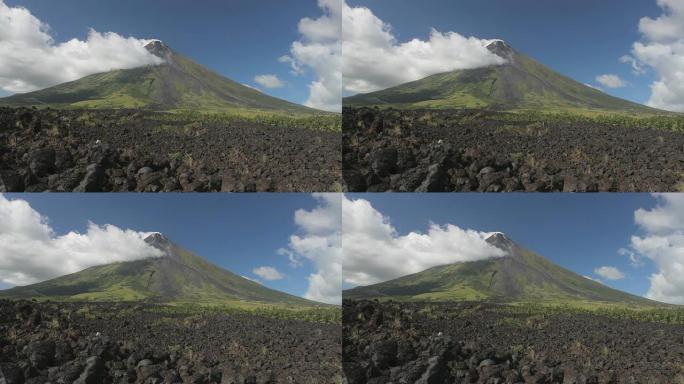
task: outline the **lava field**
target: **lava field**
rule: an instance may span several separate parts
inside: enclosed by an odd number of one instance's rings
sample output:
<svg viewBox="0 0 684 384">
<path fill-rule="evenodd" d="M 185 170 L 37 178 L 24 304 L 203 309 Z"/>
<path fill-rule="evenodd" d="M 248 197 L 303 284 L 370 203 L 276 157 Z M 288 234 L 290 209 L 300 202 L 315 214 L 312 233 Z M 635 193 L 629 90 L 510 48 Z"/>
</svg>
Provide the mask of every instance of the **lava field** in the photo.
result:
<svg viewBox="0 0 684 384">
<path fill-rule="evenodd" d="M 341 378 L 340 326 L 336 325 L 270 318 L 247 314 L 200 313 L 191 315 L 167 312 L 150 305 L 117 303 L 87 304 L 43 303 L 0 300 L 0 382 L 9 384 L 80 383 L 189 383 L 198 384 L 339 383 Z"/>
<path fill-rule="evenodd" d="M 282 191 L 292 192 L 337 191 L 341 189 L 340 133 L 331 130 L 291 127 L 234 119 L 225 121 L 188 119 L 182 115 L 120 110 L 112 111 L 47 110 L 0 108 L 0 191 L 11 192 L 61 191 L 66 192 L 156 192 L 169 191 L 202 192 L 216 191 L 233 192 Z"/>
<path fill-rule="evenodd" d="M 507 306 L 479 303 L 406 303 L 345 300 L 343 304 L 343 368 L 348 384 L 373 383 L 415 383 L 422 384 L 453 383 L 560 383 L 564 384 L 651 383 L 680 383 L 684 378 L 684 326 L 630 320 L 587 313 L 525 314 L 507 310 Z"/>
<path fill-rule="evenodd" d="M 684 177 L 684 133 L 661 129 L 622 126 L 619 119 L 604 122 L 583 117 L 545 120 L 534 117 L 525 122 L 525 115 L 469 110 L 453 111 L 431 110 L 383 110 L 371 108 L 345 108 L 343 114 L 343 176 L 347 190 L 351 192 L 395 191 L 400 192 L 509 192 L 513 191 L 542 192 L 562 191 L 567 192 L 664 192 L 681 190 Z M 656 121 L 653 125 L 664 125 L 670 121 Z"/>
</svg>

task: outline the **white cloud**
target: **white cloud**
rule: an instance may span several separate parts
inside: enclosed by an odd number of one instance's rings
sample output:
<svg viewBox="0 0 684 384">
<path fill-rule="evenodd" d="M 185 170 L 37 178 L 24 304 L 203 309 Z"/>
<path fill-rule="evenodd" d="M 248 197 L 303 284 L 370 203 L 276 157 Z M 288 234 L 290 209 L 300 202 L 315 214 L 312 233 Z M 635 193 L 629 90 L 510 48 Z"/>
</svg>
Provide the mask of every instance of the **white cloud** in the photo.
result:
<svg viewBox="0 0 684 384">
<path fill-rule="evenodd" d="M 275 75 L 266 74 L 264 75 L 259 75 L 255 76 L 254 81 L 260 85 L 266 88 L 281 88 L 286 84 Z"/>
<path fill-rule="evenodd" d="M 594 269 L 594 273 L 606 279 L 611 280 L 619 280 L 624 279 L 625 275 L 618 268 L 610 266 L 604 266 Z"/>
<path fill-rule="evenodd" d="M 433 29 L 428 40 L 415 39 L 402 43 L 398 42 L 392 31 L 391 26 L 375 16 L 368 7 L 349 7 L 345 2 L 343 16 L 343 58 L 344 90 L 354 93 L 365 93 L 394 86 L 426 77 L 433 74 L 460 69 L 467 69 L 505 63 L 504 59 L 490 52 L 485 46 L 491 41 L 470 37 L 466 37 L 454 32 L 442 33 Z"/>
<path fill-rule="evenodd" d="M 367 285 L 422 271 L 431 267 L 457 262 L 481 260 L 493 257 L 505 256 L 505 252 L 487 243 L 486 239 L 491 234 L 468 229 L 462 229 L 454 225 L 449 224 L 442 226 L 432 224 L 427 233 L 412 232 L 401 236 L 390 223 L 389 218 L 385 217 L 366 200 L 362 199 L 350 200 L 345 197 L 343 201 L 343 209 L 342 220 L 343 224 L 344 282 L 354 285 Z"/>
<path fill-rule="evenodd" d="M 287 255 L 294 267 L 302 264 L 302 259 L 310 261 L 315 265 L 316 271 L 308 276 L 309 285 L 304 297 L 311 300 L 334 304 L 341 304 L 342 255 L 341 242 L 341 221 L 342 197 L 338 194 L 314 194 L 313 197 L 318 201 L 318 205 L 313 209 L 309 211 L 301 209 L 295 212 L 294 220 L 300 232 L 291 236 L 288 248 L 279 249 L 278 254 Z"/>
<path fill-rule="evenodd" d="M 659 202 L 658 206 L 649 210 L 641 208 L 634 212 L 635 223 L 649 233 L 658 234 L 668 234 L 674 231 L 684 230 L 684 196 L 677 194 L 655 194 L 654 196 Z"/>
<path fill-rule="evenodd" d="M 618 254 L 622 256 L 626 256 L 629 258 L 630 264 L 631 266 L 636 268 L 641 267 L 645 264 L 644 263 L 641 257 L 631 250 L 625 248 L 621 248 L 619 249 L 618 250 Z"/>
<path fill-rule="evenodd" d="M 627 83 L 617 75 L 613 74 L 603 74 L 605 75 L 600 75 L 596 77 L 596 81 L 604 86 L 608 88 L 621 88 L 626 87 Z"/>
<path fill-rule="evenodd" d="M 57 44 L 51 36 L 49 26 L 32 15 L 29 10 L 23 7 L 10 7 L 0 0 L 0 89 L 14 93 L 31 91 L 78 79 L 91 74 L 117 69 L 123 69 L 160 63 L 164 61 L 150 53 L 143 47 L 151 40 L 142 40 L 131 37 L 127 38 L 112 32 L 103 34 L 91 29 L 85 41 L 76 39 Z"/>
<path fill-rule="evenodd" d="M 603 89 L 599 87 L 588 83 L 584 83 L 585 86 L 601 91 L 603 91 Z"/>
<path fill-rule="evenodd" d="M 636 255 L 652 260 L 658 270 L 650 276 L 650 286 L 646 296 L 654 300 L 677 304 L 684 304 L 684 195 L 678 194 L 658 194 L 653 196 L 658 200 L 658 205 L 651 210 L 639 209 L 635 212 L 635 222 L 642 230 L 644 234 L 632 236 L 630 248 Z"/>
<path fill-rule="evenodd" d="M 19 199 L 11 200 L 0 194 L 0 282 L 13 285 L 25 285 L 80 271 L 91 266 L 161 256 L 161 251 L 145 243 L 144 239 L 148 234 L 120 228 L 110 225 L 99 226 L 90 222 L 86 233 L 70 232 L 64 235 L 56 235 L 48 223 L 48 219 L 36 211 L 24 200 Z"/>
<path fill-rule="evenodd" d="M 684 1 L 680 0 L 657 0 L 657 4 L 666 12 L 655 19 L 647 17 L 642 18 L 639 22 L 639 30 L 650 39 L 662 41 L 683 39 L 684 33 Z"/>
<path fill-rule="evenodd" d="M 255 274 L 265 280 L 271 281 L 276 280 L 280 280 L 284 278 L 284 275 L 279 272 L 276 268 L 268 266 L 264 266 L 255 268 L 251 271 Z"/>
<path fill-rule="evenodd" d="M 289 55 L 281 57 L 279 61 L 290 64 L 294 74 L 301 75 L 308 69 L 312 70 L 316 78 L 309 86 L 309 97 L 304 104 L 310 107 L 324 110 L 337 112 L 341 111 L 341 89 L 342 85 L 341 58 L 341 29 L 342 7 L 341 0 L 319 0 L 318 5 L 324 13 L 318 19 L 305 18 L 299 21 L 298 29 L 301 36 L 299 40 L 292 43 Z"/>
<path fill-rule="evenodd" d="M 627 63 L 631 65 L 632 67 L 632 73 L 635 75 L 640 75 L 645 73 L 645 69 L 641 63 L 631 55 L 624 55 L 618 60 L 622 63 Z"/>
<path fill-rule="evenodd" d="M 636 73 L 643 73 L 643 66 L 652 67 L 659 78 L 651 84 L 651 96 L 647 103 L 650 106 L 667 110 L 684 112 L 684 0 L 657 0 L 658 5 L 663 9 L 663 14 L 655 19 L 647 17 L 642 18 L 639 23 L 639 29 L 642 35 L 642 40 L 633 44 L 631 56 L 624 56 L 621 60 L 628 62 L 633 58 L 632 65 Z"/>
</svg>

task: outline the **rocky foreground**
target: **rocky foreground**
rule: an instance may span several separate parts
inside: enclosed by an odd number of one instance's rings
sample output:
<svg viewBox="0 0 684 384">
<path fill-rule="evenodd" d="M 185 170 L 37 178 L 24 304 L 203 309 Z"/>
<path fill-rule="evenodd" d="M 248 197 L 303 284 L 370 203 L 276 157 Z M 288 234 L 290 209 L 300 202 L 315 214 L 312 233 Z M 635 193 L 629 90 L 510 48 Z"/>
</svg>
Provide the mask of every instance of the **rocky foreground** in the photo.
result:
<svg viewBox="0 0 684 384">
<path fill-rule="evenodd" d="M 177 115 L 125 110 L 107 111 L 44 110 L 0 108 L 0 192 L 70 191 L 81 192 L 122 192 L 126 191 L 149 192 L 175 191 L 196 192 L 219 191 L 232 192 L 281 191 L 301 192 L 316 191 L 335 191 L 341 188 L 340 132 L 257 123 L 237 120 L 199 120 Z"/>
<path fill-rule="evenodd" d="M 184 315 L 155 310 L 156 307 L 130 304 L 58 304 L 0 300 L 0 383 L 13 384 L 75 383 L 79 384 L 114 383 L 177 383 L 208 384 L 333 383 L 340 382 L 340 326 L 290 320 L 281 320 L 245 314 L 208 314 Z"/>
<path fill-rule="evenodd" d="M 514 191 L 543 192 L 651 191 L 660 192 L 679 191 L 684 184 L 684 133 L 626 126 L 610 123 L 594 123 L 587 119 L 566 119 L 525 121 L 524 117 L 509 115 L 522 121 L 502 121 L 502 114 L 480 111 L 386 110 L 367 108 L 345 108 L 343 114 L 343 177 L 348 191 L 355 192 L 398 191 L 403 192 L 510 192 Z"/>
<path fill-rule="evenodd" d="M 501 306 L 473 303 L 428 304 L 408 303 L 384 303 L 346 300 L 343 305 L 343 367 L 348 384 L 375 383 L 414 383 L 418 384 L 459 383 L 593 384 L 622 383 L 680 383 L 684 381 L 684 326 L 644 322 L 587 314 L 545 314 L 528 315 L 511 313 Z"/>
</svg>

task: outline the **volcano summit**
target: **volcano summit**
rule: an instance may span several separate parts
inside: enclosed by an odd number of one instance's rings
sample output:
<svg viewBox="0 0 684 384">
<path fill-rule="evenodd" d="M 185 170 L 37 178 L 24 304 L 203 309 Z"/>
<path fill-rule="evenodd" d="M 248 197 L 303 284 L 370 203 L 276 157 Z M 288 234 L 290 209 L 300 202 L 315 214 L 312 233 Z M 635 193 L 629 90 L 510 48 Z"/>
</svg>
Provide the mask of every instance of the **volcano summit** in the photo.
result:
<svg viewBox="0 0 684 384">
<path fill-rule="evenodd" d="M 180 110 L 227 112 L 243 109 L 302 114 L 314 114 L 322 112 L 272 97 L 220 75 L 175 51 L 160 41 L 153 41 L 144 46 L 148 51 L 162 60 L 161 64 L 121 70 L 117 70 L 91 75 L 75 81 L 62 84 L 39 91 L 11 96 L 0 100 L 0 105 L 15 106 L 48 106 L 57 108 L 134 109 L 142 109 L 159 111 Z"/>
<path fill-rule="evenodd" d="M 0 297 L 26 299 L 30 298 L 75 301 L 138 301 L 158 303 L 185 303 L 228 304 L 236 302 L 251 302 L 269 304 L 283 304 L 314 307 L 317 303 L 271 289 L 221 268 L 170 241 L 164 235 L 156 233 L 148 236 L 145 241 L 160 251 L 161 256 L 153 258 L 95 266 L 76 273 L 32 285 L 0 291 Z"/>
<path fill-rule="evenodd" d="M 348 97 L 344 101 L 344 105 L 353 107 L 374 106 L 417 109 L 422 108 L 442 109 L 473 108 L 496 110 L 598 111 L 640 113 L 656 113 L 658 110 L 614 97 L 564 76 L 512 48 L 504 40 L 493 40 L 487 45 L 487 49 L 505 60 L 503 64 L 460 70 L 437 74 L 418 80 L 380 91 Z"/>
<path fill-rule="evenodd" d="M 515 243 L 503 233 L 494 233 L 485 241 L 506 252 L 505 256 L 485 260 L 457 263 L 434 267 L 424 271 L 378 284 L 350 289 L 344 292 L 344 297 L 352 299 L 368 299 L 373 298 L 415 301 L 444 301 L 481 300 L 501 303 L 530 302 L 564 303 L 579 302 L 588 303 L 593 302 L 612 303 L 653 304 L 650 300 L 625 293 L 611 288 L 561 267 Z"/>
</svg>

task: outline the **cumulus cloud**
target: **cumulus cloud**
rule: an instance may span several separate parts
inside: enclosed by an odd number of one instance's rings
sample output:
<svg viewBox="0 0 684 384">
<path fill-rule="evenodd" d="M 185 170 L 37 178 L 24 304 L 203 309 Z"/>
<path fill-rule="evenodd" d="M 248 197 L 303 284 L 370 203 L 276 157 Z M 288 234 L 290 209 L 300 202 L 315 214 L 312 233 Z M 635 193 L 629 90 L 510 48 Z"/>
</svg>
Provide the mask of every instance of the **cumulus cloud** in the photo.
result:
<svg viewBox="0 0 684 384">
<path fill-rule="evenodd" d="M 602 85 L 608 88 L 621 88 L 626 87 L 627 83 L 617 75 L 613 74 L 605 74 L 596 77 L 596 81 Z"/>
<path fill-rule="evenodd" d="M 276 268 L 269 266 L 261 266 L 263 267 L 254 268 L 252 271 L 254 274 L 264 279 L 269 281 L 280 280 L 284 278 L 284 275 L 279 272 Z"/>
<path fill-rule="evenodd" d="M 462 229 L 452 224 L 442 225 L 432 224 L 426 233 L 412 232 L 401 236 L 392 225 L 388 217 L 384 216 L 371 205 L 369 201 L 362 199 L 349 199 L 345 197 L 343 201 L 343 224 L 344 282 L 354 285 L 367 285 L 422 271 L 431 267 L 457 262 L 472 261 L 505 256 L 505 252 L 491 245 L 484 240 L 491 234 L 468 229 Z"/>
<path fill-rule="evenodd" d="M 17 199 L 11 200 L 0 194 L 0 282 L 12 285 L 26 285 L 82 270 L 90 266 L 162 256 L 161 251 L 145 243 L 144 239 L 149 234 L 108 225 L 100 226 L 93 223 L 89 223 L 86 233 L 70 232 L 64 235 L 56 235 L 48 223 L 48 219 L 33 209 L 25 200 Z"/>
<path fill-rule="evenodd" d="M 618 250 L 618 254 L 622 256 L 625 256 L 629 258 L 630 264 L 631 266 L 636 268 L 640 267 L 644 265 L 643 259 L 641 257 L 631 250 L 625 248 L 621 248 L 619 249 Z"/>
<path fill-rule="evenodd" d="M 124 37 L 113 32 L 101 33 L 91 29 L 86 40 L 73 39 L 59 44 L 50 36 L 50 27 L 34 16 L 25 7 L 10 7 L 0 0 L 0 89 L 14 93 L 27 92 L 78 79 L 91 74 L 117 69 L 124 69 L 147 65 L 159 64 L 164 61 L 150 53 L 143 47 L 151 41 L 129 37 Z"/>
<path fill-rule="evenodd" d="M 312 210 L 299 209 L 295 212 L 294 220 L 299 232 L 290 237 L 288 247 L 278 250 L 279 254 L 288 256 L 292 266 L 297 267 L 302 265 L 302 260 L 310 261 L 315 265 L 316 271 L 308 276 L 309 285 L 304 297 L 308 299 L 333 304 L 341 304 L 342 255 L 341 242 L 341 196 L 337 194 L 314 194 L 313 197 L 318 201 L 318 205 Z"/>
<path fill-rule="evenodd" d="M 653 69 L 659 78 L 651 84 L 651 96 L 647 103 L 650 106 L 667 110 L 684 112 L 684 0 L 657 0 L 658 5 L 663 9 L 663 14 L 654 19 L 647 17 L 642 18 L 639 23 L 639 30 L 642 35 L 642 40 L 633 44 L 631 55 L 623 56 L 622 61 L 632 64 L 634 72 L 643 74 L 643 67 L 647 66 Z"/>
<path fill-rule="evenodd" d="M 341 58 L 341 32 L 342 2 L 338 0 L 318 0 L 318 5 L 324 14 L 315 19 L 303 18 L 299 23 L 298 28 L 300 35 L 300 39 L 292 43 L 289 55 L 282 56 L 279 61 L 290 64 L 294 75 L 301 75 L 310 69 L 317 78 L 309 84 L 309 96 L 304 104 L 310 107 L 335 112 L 341 111 L 341 89 L 342 85 Z"/>
<path fill-rule="evenodd" d="M 643 65 L 637 59 L 630 55 L 624 55 L 618 60 L 622 63 L 626 63 L 631 65 L 632 69 L 632 73 L 635 75 L 639 75 L 644 74 L 646 70 L 645 69 Z"/>
<path fill-rule="evenodd" d="M 259 75 L 255 76 L 254 81 L 260 85 L 266 88 L 281 88 L 286 84 L 280 79 L 279 79 L 277 75 L 266 74 L 264 75 Z"/>
<path fill-rule="evenodd" d="M 472 37 L 465 37 L 455 32 L 443 33 L 433 29 L 428 40 L 415 39 L 402 43 L 397 40 L 390 25 L 374 15 L 370 9 L 365 7 L 349 7 L 345 2 L 343 16 L 343 60 L 344 90 L 354 93 L 365 93 L 394 86 L 426 77 L 433 74 L 460 69 L 467 69 L 506 63 L 504 59 L 490 52 L 486 47 L 491 41 Z"/>
<path fill-rule="evenodd" d="M 619 280 L 624 279 L 625 275 L 618 268 L 610 266 L 604 266 L 594 269 L 594 273 L 606 279 L 611 280 Z"/>
<path fill-rule="evenodd" d="M 639 208 L 634 214 L 635 222 L 644 233 L 631 237 L 630 251 L 635 253 L 635 257 L 641 257 L 653 261 L 658 271 L 650 275 L 650 286 L 646 296 L 651 299 L 674 304 L 684 304 L 684 197 L 680 194 L 658 194 L 653 196 L 659 201 L 656 207 L 648 210 Z"/>
</svg>

